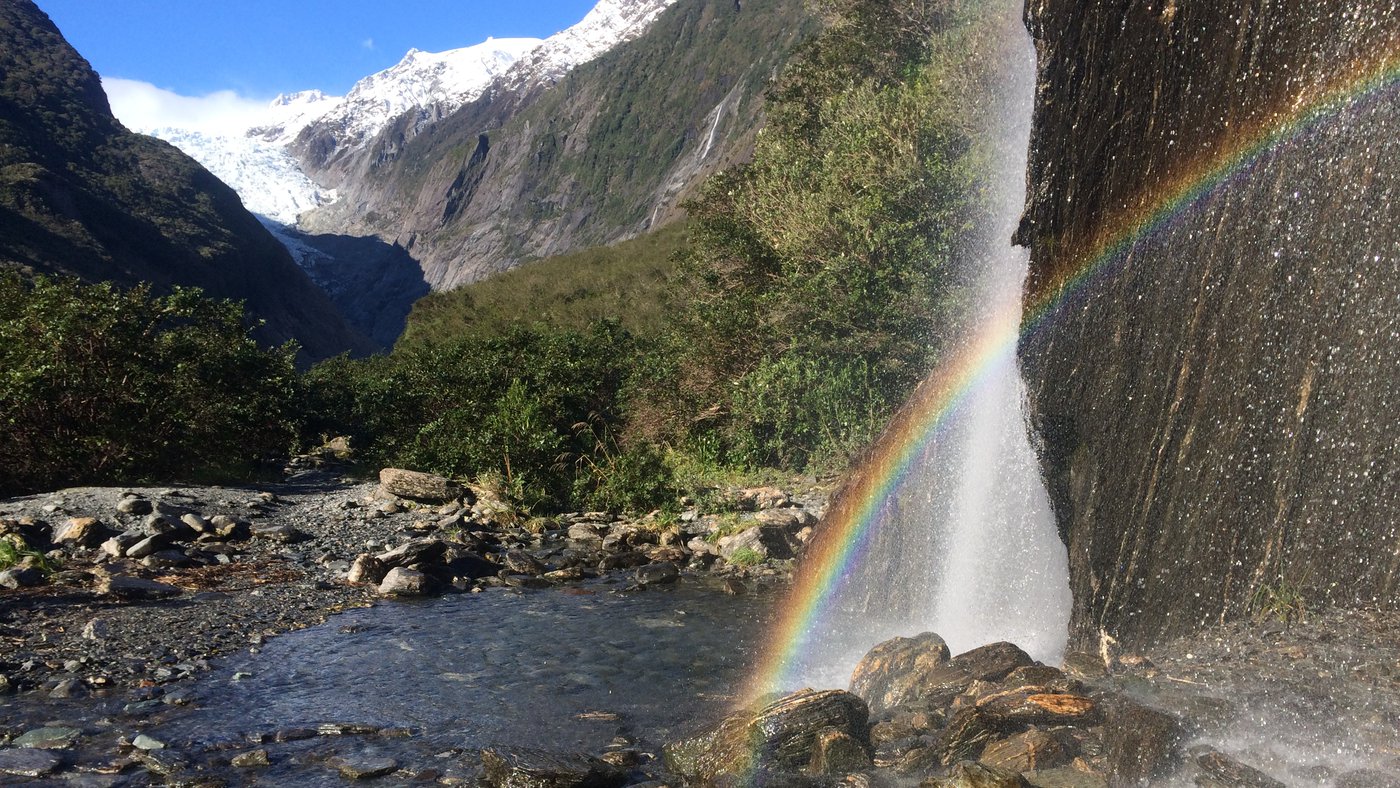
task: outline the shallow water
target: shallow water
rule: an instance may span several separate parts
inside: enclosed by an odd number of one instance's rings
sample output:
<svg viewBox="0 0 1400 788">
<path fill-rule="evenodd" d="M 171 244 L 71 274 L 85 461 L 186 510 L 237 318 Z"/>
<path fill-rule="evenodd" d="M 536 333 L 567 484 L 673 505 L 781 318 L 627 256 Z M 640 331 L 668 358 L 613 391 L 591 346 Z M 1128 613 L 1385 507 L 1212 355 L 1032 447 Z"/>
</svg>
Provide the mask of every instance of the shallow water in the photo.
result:
<svg viewBox="0 0 1400 788">
<path fill-rule="evenodd" d="M 654 752 L 661 743 L 727 711 L 762 634 L 771 607 L 763 597 L 732 597 L 685 582 L 675 588 L 620 594 L 607 584 L 522 593 L 500 589 L 418 603 L 388 603 L 339 615 L 327 624 L 272 638 L 260 652 L 222 659 L 194 687 L 195 704 L 145 731 L 183 751 L 252 749 L 251 736 L 333 723 L 412 728 L 413 735 L 403 738 L 376 736 L 317 737 L 306 741 L 268 745 L 274 766 L 261 774 L 264 781 L 341 782 L 322 762 L 330 753 L 388 755 L 411 769 L 469 770 L 482 746 L 521 745 L 560 751 L 598 752 L 619 734 L 640 739 L 639 745 Z"/>
</svg>

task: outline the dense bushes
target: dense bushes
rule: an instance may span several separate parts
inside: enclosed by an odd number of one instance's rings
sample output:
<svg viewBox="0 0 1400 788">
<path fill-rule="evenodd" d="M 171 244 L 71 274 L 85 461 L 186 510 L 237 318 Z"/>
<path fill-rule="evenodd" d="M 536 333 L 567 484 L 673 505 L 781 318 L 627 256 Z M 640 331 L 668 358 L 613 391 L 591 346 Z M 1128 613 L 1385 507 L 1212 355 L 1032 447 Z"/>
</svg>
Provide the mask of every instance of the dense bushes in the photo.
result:
<svg viewBox="0 0 1400 788">
<path fill-rule="evenodd" d="M 262 350 L 248 337 L 239 304 L 207 300 L 197 290 L 179 289 L 159 297 L 143 286 L 125 292 L 108 285 L 83 285 L 75 281 L 40 278 L 28 283 L 12 273 L 0 277 L 0 490 L 11 492 L 72 484 L 247 476 L 263 458 L 283 456 L 295 437 L 294 401 L 297 383 L 292 348 Z"/>
<path fill-rule="evenodd" d="M 878 432 L 890 413 L 937 361 L 940 338 L 957 306 L 958 269 L 980 212 L 982 163 L 976 142 L 978 95 L 990 64 L 982 41 L 988 34 L 971 4 L 955 2 L 844 0 L 825 3 L 829 26 L 791 67 L 774 91 L 765 127 L 750 163 L 711 180 L 690 205 L 691 231 L 678 288 L 679 345 L 707 350 L 681 358 L 678 387 L 692 398 L 684 410 L 712 418 L 676 424 L 688 439 L 719 446 L 727 462 L 799 469 L 815 466 L 840 467 Z"/>
<path fill-rule="evenodd" d="M 530 508 L 609 506 L 631 509 L 665 496 L 665 475 L 653 448 L 622 446 L 617 435 L 634 356 L 641 351 L 633 337 L 613 322 L 599 321 L 586 331 L 517 326 L 500 335 L 464 337 L 452 342 L 401 349 L 390 357 L 361 362 L 339 359 L 316 367 L 307 378 L 312 412 L 321 414 L 312 427 L 326 433 L 347 433 L 372 465 L 399 465 L 464 477 L 493 477 L 517 501 Z"/>
</svg>

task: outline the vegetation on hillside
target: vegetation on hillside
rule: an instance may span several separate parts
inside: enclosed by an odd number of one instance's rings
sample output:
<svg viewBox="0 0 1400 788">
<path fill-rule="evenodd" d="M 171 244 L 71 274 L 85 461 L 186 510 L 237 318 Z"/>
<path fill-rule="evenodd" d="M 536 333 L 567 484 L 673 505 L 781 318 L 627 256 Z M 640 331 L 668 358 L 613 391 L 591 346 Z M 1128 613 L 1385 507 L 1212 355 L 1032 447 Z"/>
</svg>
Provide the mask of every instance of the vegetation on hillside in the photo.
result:
<svg viewBox="0 0 1400 788">
<path fill-rule="evenodd" d="M 938 359 L 941 332 L 957 307 L 958 268 L 981 207 L 977 107 L 990 59 L 989 35 L 970 0 L 823 0 L 826 28 L 773 88 L 752 161 L 713 178 L 691 204 L 688 225 L 630 243 L 537 263 L 492 281 L 423 301 L 393 354 L 362 361 L 331 359 L 294 381 L 287 354 L 250 351 L 232 306 L 197 304 L 185 290 L 163 298 L 40 281 L 33 289 L 7 285 L 4 332 L 30 331 L 0 369 L 27 410 L 7 412 L 3 427 L 20 437 L 11 464 L 41 456 L 44 431 L 51 451 L 89 447 L 81 457 L 44 460 L 73 479 L 170 474 L 235 458 L 255 458 L 299 435 L 347 435 L 368 466 L 393 465 L 493 481 L 525 508 L 647 509 L 676 499 L 676 469 L 838 471 L 876 435 L 896 406 Z M 72 403 L 85 419 L 79 429 L 43 409 L 54 398 Z M 75 358 L 62 373 L 50 370 L 60 353 Z M 44 302 L 54 317 L 32 317 Z M 149 348 L 139 337 L 161 337 Z"/>
<path fill-rule="evenodd" d="M 243 477 L 257 470 L 259 461 L 284 455 L 295 437 L 297 377 L 293 364 L 295 347 L 262 350 L 248 334 L 240 304 L 205 299 L 196 289 L 178 289 L 159 297 L 143 286 L 123 291 L 106 284 L 84 285 L 75 280 L 38 278 L 28 283 L 12 273 L 0 275 L 0 491 L 16 492 L 70 485 L 152 480 Z"/>
<path fill-rule="evenodd" d="M 583 331 L 597 320 L 615 320 L 632 334 L 658 336 L 667 323 L 666 289 L 686 240 L 685 223 L 673 223 L 642 236 L 610 246 L 597 247 L 529 263 L 490 278 L 454 290 L 431 293 L 415 303 L 398 346 L 401 350 L 426 345 L 436 345 L 466 336 L 491 336 L 509 332 L 512 328 L 542 325 Z"/>
</svg>

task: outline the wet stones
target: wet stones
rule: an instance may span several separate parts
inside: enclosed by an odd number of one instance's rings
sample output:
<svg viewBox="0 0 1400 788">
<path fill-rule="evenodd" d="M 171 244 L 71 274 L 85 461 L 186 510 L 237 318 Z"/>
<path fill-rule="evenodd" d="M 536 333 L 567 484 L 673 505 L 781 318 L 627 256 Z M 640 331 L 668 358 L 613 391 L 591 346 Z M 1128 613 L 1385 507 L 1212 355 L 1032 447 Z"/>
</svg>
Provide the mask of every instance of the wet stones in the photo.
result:
<svg viewBox="0 0 1400 788">
<path fill-rule="evenodd" d="M 635 579 L 638 585 L 642 587 L 668 584 L 676 582 L 680 576 L 679 570 L 673 563 L 665 562 L 657 562 L 640 567 L 636 570 Z"/>
<path fill-rule="evenodd" d="M 58 770 L 63 763 L 60 757 L 50 752 L 31 749 L 0 749 L 0 773 L 19 777 L 36 778 L 44 777 Z"/>
<path fill-rule="evenodd" d="M 926 633 L 910 638 L 897 637 L 877 645 L 858 663 L 851 678 L 850 691 L 864 698 L 870 706 L 871 713 L 876 715 L 915 699 L 917 695 L 915 689 L 925 683 L 930 673 L 946 664 L 950 656 L 949 649 L 941 637 L 933 633 Z"/>
<path fill-rule="evenodd" d="M 446 478 L 431 474 L 396 468 L 385 468 L 380 471 L 379 477 L 380 485 L 386 493 L 402 498 L 430 503 L 442 504 L 462 497 L 465 491 L 461 485 Z"/>
<path fill-rule="evenodd" d="M 808 689 L 797 692 L 734 714 L 695 736 L 665 745 L 663 752 L 667 766 L 678 774 L 702 781 L 712 781 L 724 775 L 740 775 L 754 769 L 793 772 L 805 771 L 811 766 L 818 751 L 819 734 L 831 740 L 832 735 L 823 731 L 835 731 L 846 735 L 861 747 L 868 750 L 868 707 L 859 697 L 841 690 L 816 691 Z M 820 768 L 829 769 L 833 763 L 843 758 L 829 752 L 832 757 L 823 756 Z"/>
<path fill-rule="evenodd" d="M 414 597 L 425 596 L 431 594 L 433 589 L 433 583 L 429 576 L 419 570 L 402 567 L 394 567 L 387 572 L 378 587 L 378 592 L 385 596 Z"/>
<path fill-rule="evenodd" d="M 494 788 L 615 788 L 627 782 L 627 772 L 596 757 L 579 754 L 562 754 L 527 748 L 489 748 L 480 752 L 484 768 L 483 783 Z"/>
</svg>

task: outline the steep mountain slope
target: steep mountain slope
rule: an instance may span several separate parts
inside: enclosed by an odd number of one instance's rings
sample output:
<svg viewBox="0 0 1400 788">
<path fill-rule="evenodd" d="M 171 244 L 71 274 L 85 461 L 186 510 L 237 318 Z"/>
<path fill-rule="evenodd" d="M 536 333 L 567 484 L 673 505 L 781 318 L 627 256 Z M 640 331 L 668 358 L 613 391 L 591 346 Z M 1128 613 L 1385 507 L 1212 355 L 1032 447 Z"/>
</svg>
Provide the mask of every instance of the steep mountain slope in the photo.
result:
<svg viewBox="0 0 1400 788">
<path fill-rule="evenodd" d="M 1332 605 L 1400 606 L 1400 311 L 1400 224 L 1395 221 L 1400 190 L 1400 16 L 1393 1 L 1326 6 L 1179 0 L 1165 2 L 1033 0 L 1027 14 L 1041 56 L 1028 208 L 1019 239 L 1033 248 L 1029 302 L 1054 304 L 1020 346 L 1036 426 L 1044 441 L 1044 463 L 1071 560 L 1074 639 L 1095 646 L 1102 630 L 1133 644 L 1191 632 L 1204 623 Z"/>
<path fill-rule="evenodd" d="M 447 289 L 534 258 L 618 240 L 666 221 L 697 179 L 746 155 L 760 121 L 763 87 L 814 24 L 798 0 L 758 0 L 740 5 L 728 0 L 607 0 L 600 18 L 613 19 L 625 9 L 632 25 L 600 25 L 602 30 L 635 30 L 640 20 L 656 17 L 639 36 L 554 79 L 566 57 L 550 55 L 553 39 L 523 59 L 485 94 L 423 133 L 419 118 L 403 115 L 369 144 L 350 153 L 332 145 L 316 123 L 307 127 L 293 147 L 311 175 L 340 194 L 340 201 L 303 216 L 303 228 L 313 232 L 376 236 L 405 248 L 422 266 L 429 285 Z M 568 52 L 594 50 L 571 43 Z"/>
<path fill-rule="evenodd" d="M 323 358 L 346 350 L 368 352 L 370 343 L 347 327 L 327 297 L 298 268 L 281 245 L 241 205 L 236 194 L 199 165 L 167 143 L 128 132 L 113 118 L 97 75 L 31 0 L 10 0 L 0 5 L 0 263 L 38 273 L 72 274 L 93 281 L 108 280 L 127 285 L 146 280 L 161 288 L 177 284 L 203 287 L 211 296 L 244 300 L 252 315 L 265 321 L 258 334 L 267 343 L 298 339 L 308 358 Z"/>
</svg>

